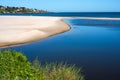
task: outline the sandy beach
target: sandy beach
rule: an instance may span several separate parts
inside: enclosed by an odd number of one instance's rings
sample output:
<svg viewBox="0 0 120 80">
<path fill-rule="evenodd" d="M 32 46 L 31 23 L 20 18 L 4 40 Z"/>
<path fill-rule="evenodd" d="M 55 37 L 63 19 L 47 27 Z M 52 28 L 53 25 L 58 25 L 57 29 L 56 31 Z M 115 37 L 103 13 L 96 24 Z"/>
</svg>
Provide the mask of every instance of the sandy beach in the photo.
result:
<svg viewBox="0 0 120 80">
<path fill-rule="evenodd" d="M 63 18 L 59 17 L 41 17 L 25 16 L 0 16 L 0 47 L 3 47 L 15 45 L 27 43 L 43 39 L 49 37 L 49 36 L 64 32 L 69 30 L 70 28 L 70 26 L 63 21 Z"/>
</svg>

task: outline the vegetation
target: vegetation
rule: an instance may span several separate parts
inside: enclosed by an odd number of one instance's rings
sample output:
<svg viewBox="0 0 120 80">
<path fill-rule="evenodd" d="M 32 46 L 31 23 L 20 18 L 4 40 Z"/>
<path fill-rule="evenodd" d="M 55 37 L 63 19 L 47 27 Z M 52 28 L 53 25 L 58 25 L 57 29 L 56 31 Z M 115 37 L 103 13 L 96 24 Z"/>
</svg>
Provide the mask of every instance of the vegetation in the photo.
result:
<svg viewBox="0 0 120 80">
<path fill-rule="evenodd" d="M 45 79 L 41 73 L 40 75 L 40 72 L 33 67 L 31 65 L 29 61 L 27 61 L 27 58 L 22 54 L 18 52 L 12 51 L 7 50 L 7 51 L 0 52 L 0 80 L 45 80 Z"/>
<path fill-rule="evenodd" d="M 13 13 L 20 13 L 18 14 L 23 13 L 50 13 L 48 11 L 35 9 L 31 9 L 24 7 L 16 7 L 2 6 L 0 4 L 0 14 L 4 14 L 8 13 L 6 14 Z"/>
<path fill-rule="evenodd" d="M 32 64 L 31 64 L 23 54 L 19 52 L 7 50 L 5 51 L 1 51 L 0 54 L 0 80 L 84 80 L 84 78 L 81 74 L 81 69 L 76 68 L 75 66 L 69 66 L 66 64 L 62 64 L 62 63 L 60 64 L 54 63 L 43 65 L 40 64 L 37 58 L 34 60 Z"/>
</svg>

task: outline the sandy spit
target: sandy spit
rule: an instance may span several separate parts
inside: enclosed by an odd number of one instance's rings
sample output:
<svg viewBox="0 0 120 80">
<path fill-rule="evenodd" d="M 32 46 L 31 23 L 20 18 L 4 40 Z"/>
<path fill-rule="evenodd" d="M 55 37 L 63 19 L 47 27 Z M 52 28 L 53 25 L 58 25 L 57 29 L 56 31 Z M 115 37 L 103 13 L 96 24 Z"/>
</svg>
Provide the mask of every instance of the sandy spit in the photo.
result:
<svg viewBox="0 0 120 80">
<path fill-rule="evenodd" d="M 35 16 L 37 17 L 31 16 L 0 16 L 0 47 L 6 47 L 14 45 L 17 45 L 27 43 L 39 40 L 49 37 L 49 36 L 64 32 L 69 30 L 70 28 L 70 26 L 64 22 L 62 17 L 41 17 Z"/>
<path fill-rule="evenodd" d="M 79 19 L 85 19 L 98 20 L 120 20 L 120 18 L 114 18 L 102 17 L 79 17 Z"/>
</svg>

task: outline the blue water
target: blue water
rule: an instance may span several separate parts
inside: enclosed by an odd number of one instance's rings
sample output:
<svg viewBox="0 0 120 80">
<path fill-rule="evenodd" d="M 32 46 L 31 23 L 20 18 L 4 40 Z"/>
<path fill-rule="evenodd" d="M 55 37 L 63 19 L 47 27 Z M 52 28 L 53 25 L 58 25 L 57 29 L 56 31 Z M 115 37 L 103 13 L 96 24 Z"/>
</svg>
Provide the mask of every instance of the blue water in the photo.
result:
<svg viewBox="0 0 120 80">
<path fill-rule="evenodd" d="M 83 73 L 85 76 L 86 80 L 120 80 L 120 21 L 118 20 L 113 21 L 111 20 L 92 20 L 80 19 L 76 17 L 76 18 L 69 20 L 64 20 L 71 26 L 71 30 L 64 33 L 52 36 L 47 38 L 43 40 L 37 41 L 32 43 L 19 46 L 11 47 L 10 47 L 6 49 L 11 49 L 23 52 L 28 58 L 31 62 L 37 55 L 43 65 L 46 62 L 66 62 L 69 64 L 76 64 L 77 67 L 82 67 Z M 115 16 L 114 13 L 113 16 Z"/>
<path fill-rule="evenodd" d="M 0 14 L 1 15 L 2 15 L 3 16 L 4 15 L 14 16 L 14 15 L 19 16 L 56 16 L 69 17 L 111 17 L 118 18 L 119 17 L 120 19 L 120 12 L 59 12 L 57 13 L 52 13 L 38 14 L 4 14 Z"/>
</svg>

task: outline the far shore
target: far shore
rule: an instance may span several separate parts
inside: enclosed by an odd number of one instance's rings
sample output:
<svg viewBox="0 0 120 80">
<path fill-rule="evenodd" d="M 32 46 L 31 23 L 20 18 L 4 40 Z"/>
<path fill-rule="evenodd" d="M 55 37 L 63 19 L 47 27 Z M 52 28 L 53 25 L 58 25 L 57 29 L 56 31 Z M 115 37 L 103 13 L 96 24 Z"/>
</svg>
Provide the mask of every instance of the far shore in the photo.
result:
<svg viewBox="0 0 120 80">
<path fill-rule="evenodd" d="M 70 30 L 70 26 L 62 20 L 65 18 L 59 17 L 43 17 L 27 16 L 0 16 L 0 47 L 5 47 L 21 44 L 27 43 L 43 39 L 49 37 L 49 36 L 64 32 Z"/>
<path fill-rule="evenodd" d="M 86 19 L 99 20 L 120 20 L 120 18 L 114 18 L 102 17 L 79 17 L 79 19 Z"/>
</svg>

